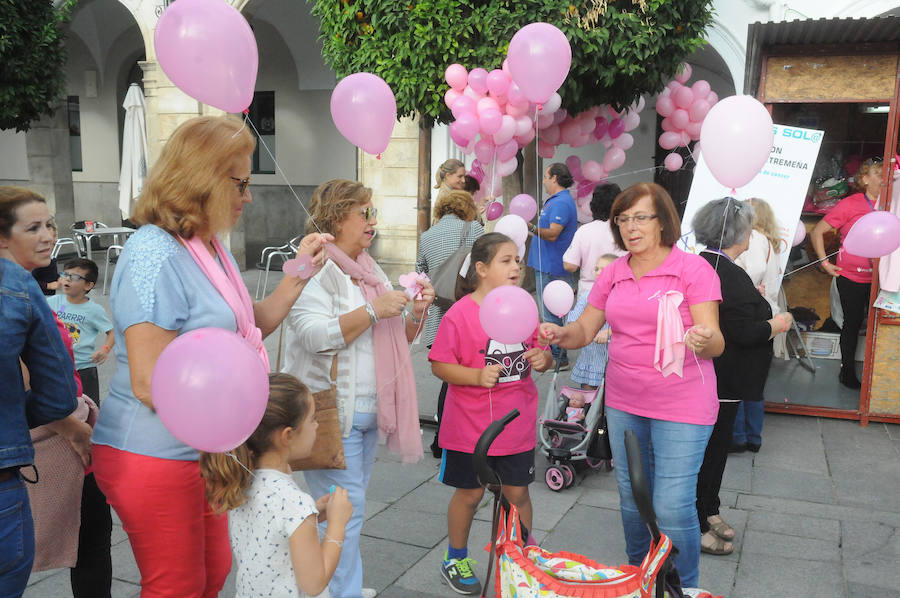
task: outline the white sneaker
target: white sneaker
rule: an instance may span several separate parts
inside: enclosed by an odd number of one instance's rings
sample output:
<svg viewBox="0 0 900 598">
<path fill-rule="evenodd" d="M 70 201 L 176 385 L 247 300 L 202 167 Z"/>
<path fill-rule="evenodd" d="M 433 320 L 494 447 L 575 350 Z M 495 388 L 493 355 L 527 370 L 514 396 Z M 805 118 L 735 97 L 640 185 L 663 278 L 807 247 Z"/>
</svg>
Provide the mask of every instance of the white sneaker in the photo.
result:
<svg viewBox="0 0 900 598">
<path fill-rule="evenodd" d="M 362 598 L 375 598 L 377 595 L 377 591 L 372 588 L 361 588 L 361 594 Z"/>
</svg>

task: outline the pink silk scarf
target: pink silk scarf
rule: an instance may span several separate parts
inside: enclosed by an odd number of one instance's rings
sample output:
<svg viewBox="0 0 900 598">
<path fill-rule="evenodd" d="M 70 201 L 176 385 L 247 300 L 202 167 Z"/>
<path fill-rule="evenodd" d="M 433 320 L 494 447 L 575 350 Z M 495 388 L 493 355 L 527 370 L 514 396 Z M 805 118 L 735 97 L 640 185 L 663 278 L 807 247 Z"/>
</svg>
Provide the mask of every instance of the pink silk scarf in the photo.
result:
<svg viewBox="0 0 900 598">
<path fill-rule="evenodd" d="M 386 439 L 388 449 L 401 455 L 403 462 L 417 462 L 423 455 L 415 381 L 402 317 L 379 319 L 373 328 L 377 395 L 377 416 L 379 429 Z M 359 287 L 366 301 L 370 302 L 389 290 L 375 273 L 375 261 L 364 251 L 354 260 L 334 244 L 328 243 L 325 248 L 329 256 L 343 272 L 358 282 Z"/>
<path fill-rule="evenodd" d="M 678 307 L 683 302 L 683 294 L 677 291 L 671 290 L 657 296 L 659 302 L 657 320 L 657 331 L 654 355 L 654 366 L 656 370 L 661 372 L 664 377 L 675 374 L 682 378 L 685 355 L 684 327 Z"/>
<path fill-rule="evenodd" d="M 252 301 L 240 275 L 225 249 L 217 237 L 212 236 L 212 243 L 221 263 L 221 268 L 216 262 L 201 239 L 196 235 L 190 239 L 178 238 L 194 260 L 226 302 L 234 314 L 239 334 L 256 349 L 267 371 L 270 371 L 270 363 L 262 339 L 261 331 L 255 324 Z"/>
</svg>

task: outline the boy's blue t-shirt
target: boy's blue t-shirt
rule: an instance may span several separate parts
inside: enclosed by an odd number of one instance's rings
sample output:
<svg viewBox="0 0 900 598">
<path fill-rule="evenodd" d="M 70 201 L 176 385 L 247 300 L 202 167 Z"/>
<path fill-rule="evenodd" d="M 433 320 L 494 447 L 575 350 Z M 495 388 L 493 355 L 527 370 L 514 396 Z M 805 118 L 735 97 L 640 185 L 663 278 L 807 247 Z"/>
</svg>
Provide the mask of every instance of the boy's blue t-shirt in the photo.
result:
<svg viewBox="0 0 900 598">
<path fill-rule="evenodd" d="M 534 269 L 556 276 L 564 276 L 570 274 L 564 269 L 562 256 L 571 244 L 577 228 L 577 208 L 569 191 L 565 189 L 548 198 L 545 202 L 538 221 L 538 228 L 549 228 L 552 223 L 559 224 L 564 228 L 555 241 L 544 240 L 536 236 L 532 237 L 531 247 L 529 252 L 527 265 Z"/>
<path fill-rule="evenodd" d="M 77 304 L 71 303 L 65 295 L 59 294 L 47 298 L 48 302 L 53 310 L 61 320 L 72 337 L 76 369 L 96 367 L 90 359 L 95 350 L 97 336 L 111 331 L 113 326 L 103 307 L 89 298 L 85 303 Z"/>
</svg>

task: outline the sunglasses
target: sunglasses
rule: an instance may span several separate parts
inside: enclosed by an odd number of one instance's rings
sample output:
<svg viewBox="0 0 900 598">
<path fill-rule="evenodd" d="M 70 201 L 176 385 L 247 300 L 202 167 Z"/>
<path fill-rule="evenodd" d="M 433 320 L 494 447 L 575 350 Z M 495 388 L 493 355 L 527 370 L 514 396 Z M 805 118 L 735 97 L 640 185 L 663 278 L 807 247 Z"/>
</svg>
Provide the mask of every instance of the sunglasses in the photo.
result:
<svg viewBox="0 0 900 598">
<path fill-rule="evenodd" d="M 58 274 L 59 278 L 65 279 L 71 281 L 87 281 L 86 277 L 76 273 L 60 272 Z"/>
<path fill-rule="evenodd" d="M 363 216 L 367 222 L 373 218 L 377 218 L 378 211 L 377 208 L 371 207 L 367 207 L 360 210 L 361 215 Z"/>
<path fill-rule="evenodd" d="M 244 195 L 247 188 L 250 182 L 250 177 L 245 178 L 243 179 L 231 176 L 231 179 L 237 182 L 236 186 L 242 196 Z"/>
</svg>

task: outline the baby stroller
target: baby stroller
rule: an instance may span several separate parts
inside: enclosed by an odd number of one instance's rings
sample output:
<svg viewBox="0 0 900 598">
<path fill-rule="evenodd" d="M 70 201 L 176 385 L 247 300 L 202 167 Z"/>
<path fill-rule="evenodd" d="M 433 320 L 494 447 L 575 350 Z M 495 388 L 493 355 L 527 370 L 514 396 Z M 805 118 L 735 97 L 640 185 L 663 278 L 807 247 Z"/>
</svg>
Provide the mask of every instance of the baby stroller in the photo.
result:
<svg viewBox="0 0 900 598">
<path fill-rule="evenodd" d="M 545 473 L 545 482 L 551 490 L 558 491 L 574 485 L 576 465 L 585 464 L 591 469 L 612 470 L 612 463 L 606 425 L 604 387 L 593 391 L 564 386 L 557 391 L 558 368 L 553 377 L 543 415 L 539 419 L 539 441 L 541 453 L 551 462 Z M 572 416 L 571 408 L 568 408 L 569 401 L 577 392 L 584 396 L 583 419 Z"/>
<path fill-rule="evenodd" d="M 473 459 L 478 478 L 494 495 L 494 504 L 490 553 L 482 598 L 487 595 L 492 570 L 496 560 L 495 595 L 506 598 L 543 598 L 566 597 L 601 598 L 716 598 L 701 590 L 683 590 L 674 564 L 675 548 L 668 537 L 661 533 L 657 525 L 648 486 L 643 473 L 638 442 L 632 431 L 626 432 L 626 449 L 632 488 L 639 511 L 651 531 L 652 541 L 648 553 L 641 566 L 623 565 L 614 568 L 605 566 L 579 555 L 567 552 L 551 553 L 537 546 L 523 546 L 523 539 L 529 536 L 519 520 L 516 507 L 509 504 L 501 494 L 502 480 L 488 464 L 487 455 L 491 443 L 520 412 L 514 409 L 501 419 L 491 423 L 476 443 Z"/>
</svg>

